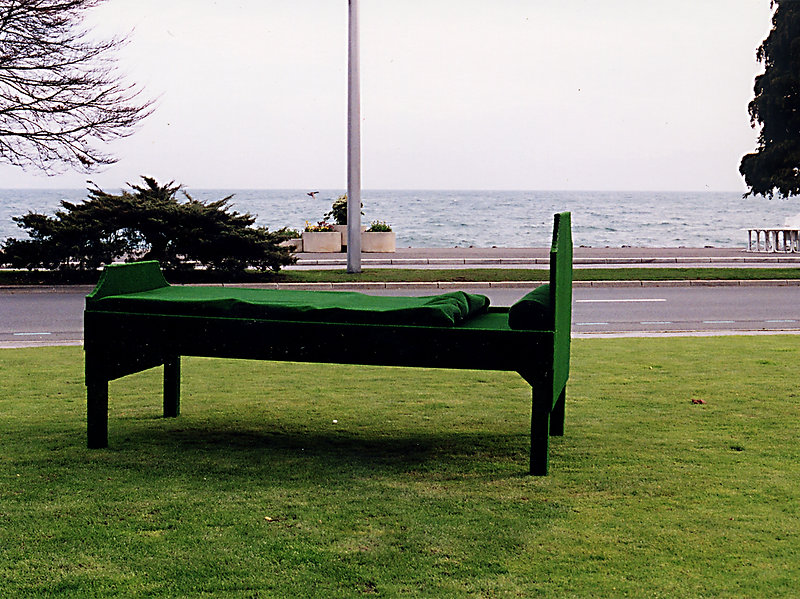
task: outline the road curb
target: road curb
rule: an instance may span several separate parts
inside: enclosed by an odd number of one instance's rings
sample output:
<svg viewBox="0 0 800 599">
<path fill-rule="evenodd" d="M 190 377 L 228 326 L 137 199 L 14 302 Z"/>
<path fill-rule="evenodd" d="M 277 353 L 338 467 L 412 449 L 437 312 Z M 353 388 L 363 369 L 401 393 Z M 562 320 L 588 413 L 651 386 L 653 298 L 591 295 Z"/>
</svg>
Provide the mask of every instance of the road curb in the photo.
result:
<svg viewBox="0 0 800 599">
<path fill-rule="evenodd" d="M 800 256 L 771 255 L 757 256 L 701 256 L 647 257 L 579 257 L 573 259 L 573 265 L 622 265 L 629 264 L 633 266 L 652 264 L 713 264 L 731 266 L 754 264 L 800 264 Z M 374 266 L 397 266 L 401 267 L 418 266 L 439 266 L 444 267 L 502 265 L 531 266 L 548 266 L 550 262 L 549 257 L 523 257 L 427 258 L 362 258 L 361 264 L 365 267 Z M 298 258 L 296 266 L 343 266 L 347 264 L 346 258 L 321 258 Z"/>
<path fill-rule="evenodd" d="M 0 293 L 82 293 L 89 294 L 95 287 L 95 285 L 0 285 Z"/>
<path fill-rule="evenodd" d="M 408 290 L 431 289 L 452 290 L 461 288 L 490 289 L 532 288 L 544 284 L 546 280 L 533 280 L 529 281 L 498 281 L 494 282 L 478 281 L 402 282 L 344 282 L 290 283 L 227 283 L 197 284 L 202 286 L 245 287 L 259 289 L 347 290 L 357 291 L 386 289 L 397 290 Z M 800 279 L 771 279 L 767 280 L 666 280 L 662 281 L 640 280 L 616 281 L 573 281 L 573 288 L 623 288 L 646 287 L 717 287 L 800 286 Z M 92 291 L 94 285 L 1 285 L 0 293 L 80 293 L 87 294 Z"/>
<path fill-rule="evenodd" d="M 438 289 L 443 290 L 452 290 L 461 288 L 482 289 L 494 289 L 531 288 L 544 284 L 545 280 L 532 280 L 530 281 L 506 281 L 488 282 L 484 281 L 462 282 L 449 281 L 433 282 L 359 282 L 327 283 L 289 283 L 267 284 L 268 288 L 287 289 L 357 290 L 383 289 L 400 290 Z M 616 281 L 573 281 L 573 288 L 621 288 L 644 287 L 705 287 L 770 286 L 800 286 L 800 279 L 781 280 L 684 280 L 650 281 L 644 280 Z M 237 284 L 237 286 L 257 287 L 255 285 Z"/>
</svg>

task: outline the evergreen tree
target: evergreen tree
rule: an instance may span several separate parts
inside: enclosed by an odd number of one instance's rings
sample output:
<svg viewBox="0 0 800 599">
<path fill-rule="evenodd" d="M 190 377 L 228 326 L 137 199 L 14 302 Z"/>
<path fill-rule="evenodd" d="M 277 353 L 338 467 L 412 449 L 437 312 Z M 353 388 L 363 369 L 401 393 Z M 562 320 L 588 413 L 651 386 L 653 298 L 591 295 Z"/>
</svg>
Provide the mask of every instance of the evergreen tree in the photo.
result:
<svg viewBox="0 0 800 599">
<path fill-rule="evenodd" d="M 771 6 L 776 7 L 772 19 L 773 27 L 768 36 L 757 50 L 757 58 L 765 67 L 764 73 L 756 77 L 754 88 L 755 97 L 749 105 L 752 126 L 761 125 L 757 151 L 743 156 L 739 169 L 749 189 L 747 196 L 753 194 L 766 196 L 772 198 L 776 193 L 783 198 L 800 194 L 800 3 L 795 0 L 772 0 Z"/>
<path fill-rule="evenodd" d="M 247 213 L 241 214 L 231 209 L 231 196 L 208 203 L 196 200 L 184 191 L 185 201 L 181 202 L 177 196 L 182 186 L 171 183 L 160 185 L 152 178 L 144 177 L 144 186 L 130 185 L 132 191 L 124 191 L 118 195 L 108 193 L 97 187 L 89 188 L 88 199 L 80 203 L 61 201 L 61 208 L 52 217 L 32 212 L 12 219 L 22 228 L 28 231 L 30 239 L 8 239 L 3 245 L 4 261 L 16 268 L 93 269 L 116 260 L 156 259 L 168 270 L 192 268 L 196 263 L 212 271 L 240 272 L 248 268 L 277 270 L 295 261 L 288 249 L 278 246 L 285 236 L 254 225 L 255 217 Z"/>
</svg>

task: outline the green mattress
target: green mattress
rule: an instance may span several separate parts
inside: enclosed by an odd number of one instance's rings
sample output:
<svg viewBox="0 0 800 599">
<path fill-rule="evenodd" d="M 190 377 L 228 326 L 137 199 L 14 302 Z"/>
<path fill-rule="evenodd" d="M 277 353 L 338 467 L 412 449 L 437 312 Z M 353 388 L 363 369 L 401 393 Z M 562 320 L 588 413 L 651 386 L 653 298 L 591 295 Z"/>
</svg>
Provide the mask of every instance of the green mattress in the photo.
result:
<svg viewBox="0 0 800 599">
<path fill-rule="evenodd" d="M 434 296 L 416 297 L 395 297 L 373 296 L 355 292 L 288 290 L 269 290 L 223 287 L 163 286 L 148 290 L 87 298 L 87 309 L 98 311 L 195 316 L 206 316 L 296 321 L 431 326 L 455 326 L 487 311 L 490 300 L 485 296 L 457 291 Z"/>
</svg>

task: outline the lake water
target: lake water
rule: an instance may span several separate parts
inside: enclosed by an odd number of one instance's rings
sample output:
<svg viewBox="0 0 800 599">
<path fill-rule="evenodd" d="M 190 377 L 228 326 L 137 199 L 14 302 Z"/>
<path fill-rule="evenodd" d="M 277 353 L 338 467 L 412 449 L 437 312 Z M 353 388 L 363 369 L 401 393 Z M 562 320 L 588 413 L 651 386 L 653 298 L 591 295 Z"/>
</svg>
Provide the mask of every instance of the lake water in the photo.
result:
<svg viewBox="0 0 800 599">
<path fill-rule="evenodd" d="M 633 246 L 646 247 L 744 247 L 747 243 L 746 227 L 800 225 L 800 199 L 784 200 L 757 198 L 742 199 L 741 193 L 691 192 L 465 191 L 363 190 L 364 223 L 376 220 L 387 221 L 396 232 L 398 247 L 544 247 L 549 246 L 553 212 L 572 211 L 574 242 L 576 246 L 609 247 Z M 257 223 L 273 229 L 284 227 L 302 229 L 306 221 L 317 222 L 329 210 L 332 202 L 342 191 L 321 190 L 314 200 L 303 190 L 220 190 L 188 189 L 189 193 L 197 200 L 215 200 L 233 194 L 234 209 L 258 215 Z M 86 198 L 86 190 L 26 190 L 0 190 L 0 241 L 10 237 L 26 237 L 25 233 L 10 218 L 31 211 L 52 214 L 63 199 L 78 203 Z"/>
</svg>

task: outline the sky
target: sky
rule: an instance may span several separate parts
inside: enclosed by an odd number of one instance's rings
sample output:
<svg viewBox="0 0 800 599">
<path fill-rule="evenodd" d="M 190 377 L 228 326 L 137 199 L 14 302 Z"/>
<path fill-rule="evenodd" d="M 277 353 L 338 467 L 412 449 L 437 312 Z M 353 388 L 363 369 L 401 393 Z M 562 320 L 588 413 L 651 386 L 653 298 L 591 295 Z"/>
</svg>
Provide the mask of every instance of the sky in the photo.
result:
<svg viewBox="0 0 800 599">
<path fill-rule="evenodd" d="M 490 0 L 361 0 L 362 186 L 367 189 L 445 189 L 745 191 L 738 167 L 741 156 L 755 149 L 757 130 L 751 129 L 747 108 L 756 75 L 763 70 L 754 54 L 771 27 L 769 0 Z M 86 22 L 98 36 L 128 33 L 129 43 L 117 55 L 126 80 L 142 84 L 144 97 L 156 99 L 156 110 L 131 137 L 114 142 L 110 148 L 120 161 L 96 174 L 69 172 L 52 176 L 0 165 L 0 188 L 83 188 L 88 178 L 107 189 L 118 189 L 144 175 L 198 189 L 344 189 L 346 185 L 347 8 L 346 0 L 109 0 L 88 14 Z"/>
</svg>

